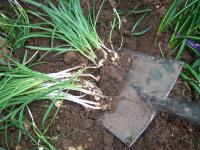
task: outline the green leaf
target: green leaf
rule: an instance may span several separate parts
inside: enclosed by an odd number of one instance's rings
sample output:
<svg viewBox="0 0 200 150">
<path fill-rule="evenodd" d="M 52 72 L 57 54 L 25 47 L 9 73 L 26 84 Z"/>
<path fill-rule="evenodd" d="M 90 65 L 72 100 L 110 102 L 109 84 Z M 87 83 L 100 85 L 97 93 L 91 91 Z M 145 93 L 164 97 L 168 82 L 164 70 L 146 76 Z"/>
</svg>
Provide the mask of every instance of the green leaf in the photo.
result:
<svg viewBox="0 0 200 150">
<path fill-rule="evenodd" d="M 166 13 L 160 24 L 158 31 L 160 33 L 165 32 L 167 29 L 169 25 L 172 20 L 174 15 L 175 15 L 177 6 L 179 1 L 180 0 L 174 0 L 172 4 Z"/>
</svg>

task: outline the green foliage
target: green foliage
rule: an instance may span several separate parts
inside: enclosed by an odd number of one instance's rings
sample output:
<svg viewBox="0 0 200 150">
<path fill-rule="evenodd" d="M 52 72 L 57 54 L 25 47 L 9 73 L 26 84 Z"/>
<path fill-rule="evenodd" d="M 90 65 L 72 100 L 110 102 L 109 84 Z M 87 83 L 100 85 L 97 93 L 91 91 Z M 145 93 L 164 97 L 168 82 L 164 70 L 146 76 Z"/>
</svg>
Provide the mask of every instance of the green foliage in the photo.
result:
<svg viewBox="0 0 200 150">
<path fill-rule="evenodd" d="M 181 77 L 189 83 L 198 94 L 200 94 L 200 71 L 199 69 L 200 65 L 199 61 L 200 57 L 200 1 L 198 0 L 183 0 L 185 1 L 174 0 L 171 5 L 163 19 L 159 27 L 158 32 L 159 34 L 164 32 L 170 27 L 172 28 L 173 32 L 171 36 L 168 44 L 169 48 L 177 50 L 176 51 L 176 59 L 178 60 L 182 59 L 183 52 L 187 49 L 190 53 L 194 55 L 194 59 L 192 63 L 190 62 L 186 62 L 185 64 L 185 68 L 182 74 L 181 73 Z"/>
<path fill-rule="evenodd" d="M 48 51 L 52 51 L 50 50 L 56 51 L 60 53 L 70 51 L 77 51 L 90 60 L 96 64 L 96 56 L 92 48 L 99 50 L 107 49 L 102 42 L 97 34 L 96 29 L 97 17 L 95 21 L 90 13 L 88 19 L 83 15 L 80 4 L 80 0 L 73 0 L 65 1 L 63 0 L 59 1 L 57 6 L 53 4 L 50 0 L 46 0 L 48 4 L 47 6 L 33 0 L 25 0 L 25 2 L 35 6 L 41 9 L 44 13 L 29 11 L 32 14 L 39 18 L 42 22 L 32 25 L 31 24 L 31 28 L 40 30 L 40 32 L 33 32 L 19 39 L 17 42 L 22 41 L 28 38 L 38 37 L 47 38 L 51 39 L 51 47 L 45 47 L 27 46 L 27 48 Z M 64 42 L 66 44 L 59 46 L 55 46 L 55 40 L 59 40 Z"/>
<path fill-rule="evenodd" d="M 137 15 L 144 14 L 137 19 L 137 20 L 132 26 L 131 32 L 133 36 L 138 36 L 143 35 L 149 31 L 151 27 L 147 27 L 141 31 L 136 31 L 136 30 L 139 25 L 143 20 L 147 14 L 147 13 L 151 11 L 151 9 L 147 8 L 142 9 L 138 9 L 139 5 L 136 5 L 133 10 L 129 11 L 129 14 L 133 14 Z"/>
<path fill-rule="evenodd" d="M 131 30 L 132 35 L 137 36 L 143 35 L 143 34 L 147 33 L 150 29 L 150 27 L 148 27 L 142 31 L 137 32 L 135 31 L 138 26 L 144 18 L 146 14 L 143 15 L 136 21 Z"/>
<path fill-rule="evenodd" d="M 29 23 L 29 19 L 27 14 L 23 7 L 15 0 L 9 0 L 10 6 L 10 10 L 12 10 L 12 15 L 15 14 L 17 15 L 12 16 L 12 18 L 7 15 L 4 13 L 0 11 L 0 29 L 5 35 L 5 39 L 8 45 L 9 46 L 14 49 L 15 49 L 19 48 L 23 46 L 25 42 L 25 40 L 22 40 L 19 42 L 16 41 L 23 36 L 27 35 L 29 32 L 29 26 L 28 28 Z"/>
<path fill-rule="evenodd" d="M 41 146 L 36 139 L 40 140 L 46 144 L 50 149 L 54 149 L 47 139 L 45 134 L 50 125 L 45 128 L 45 124 L 47 117 L 51 110 L 57 100 L 65 100 L 74 102 L 79 104 L 85 107 L 93 109 L 102 109 L 104 108 L 101 104 L 100 100 L 103 96 L 100 90 L 94 85 L 90 82 L 80 78 L 82 76 L 91 78 L 93 76 L 89 74 L 84 74 L 83 75 L 83 71 L 88 68 L 81 68 L 81 66 L 64 70 L 57 73 L 45 74 L 31 70 L 24 65 L 27 64 L 26 58 L 25 57 L 22 65 L 16 61 L 5 56 L 10 61 L 8 65 L 1 59 L 0 70 L 0 112 L 1 116 L 0 121 L 1 125 L 0 130 L 4 130 L 11 126 L 14 126 L 20 129 L 19 136 L 19 140 L 21 140 L 21 134 L 27 134 L 35 144 L 39 147 Z M 34 102 L 42 100 L 48 100 L 52 101 L 51 105 L 48 108 L 42 120 L 42 124 L 45 130 L 43 132 L 39 129 L 34 121 L 34 117 L 31 112 L 28 105 Z M 27 130 L 24 126 L 25 121 L 30 123 L 34 130 L 34 134 Z M 85 99 L 85 95 L 89 95 L 94 97 L 98 97 L 98 102 L 93 101 Z M 71 94 L 71 91 L 75 91 L 80 94 L 76 95 Z M 27 115 L 25 115 L 28 110 L 30 120 L 27 119 Z"/>
</svg>

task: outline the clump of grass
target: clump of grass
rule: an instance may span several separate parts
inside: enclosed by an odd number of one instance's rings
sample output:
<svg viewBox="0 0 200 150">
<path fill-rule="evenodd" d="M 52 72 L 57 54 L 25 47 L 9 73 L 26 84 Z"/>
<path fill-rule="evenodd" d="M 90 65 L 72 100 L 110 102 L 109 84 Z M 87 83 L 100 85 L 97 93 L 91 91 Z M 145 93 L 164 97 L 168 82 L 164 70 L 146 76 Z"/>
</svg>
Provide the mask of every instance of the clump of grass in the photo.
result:
<svg viewBox="0 0 200 150">
<path fill-rule="evenodd" d="M 83 14 L 80 4 L 80 0 L 73 0 L 65 1 L 63 0 L 59 1 L 57 6 L 53 4 L 50 0 L 46 0 L 48 4 L 47 6 L 35 1 L 31 0 L 25 0 L 25 2 L 31 4 L 36 7 L 40 8 L 44 13 L 38 12 L 28 11 L 37 17 L 42 21 L 40 23 L 32 25 L 31 28 L 40 30 L 40 32 L 33 32 L 23 37 L 18 40 L 19 41 L 29 38 L 33 38 L 34 37 L 39 38 L 39 37 L 51 39 L 51 47 L 45 47 L 27 46 L 27 48 L 39 50 L 50 51 L 56 51 L 60 53 L 71 51 L 77 51 L 90 60 L 96 64 L 97 57 L 92 49 L 102 50 L 106 58 L 107 52 L 105 51 L 111 52 L 103 43 L 99 37 L 96 30 L 97 19 L 99 15 L 99 11 L 95 19 L 90 12 L 88 19 Z M 55 46 L 55 40 L 59 40 L 64 42 L 66 44 L 59 46 Z M 102 8 L 103 2 L 101 6 Z"/>
<path fill-rule="evenodd" d="M 147 15 L 145 14 L 143 15 L 136 21 L 132 27 L 131 32 L 132 35 L 137 36 L 143 35 L 149 31 L 151 27 L 147 27 L 147 28 L 141 31 L 135 31 L 138 26 L 142 21 L 145 17 Z"/>
<path fill-rule="evenodd" d="M 186 0 L 184 1 L 174 0 L 163 18 L 162 22 L 161 22 L 158 30 L 158 34 L 165 32 L 168 28 L 172 28 L 173 32 L 169 40 L 168 47 L 172 49 L 176 52 L 176 59 L 178 60 L 182 59 L 183 54 L 185 50 L 189 50 L 189 51 L 194 57 L 193 63 L 189 62 L 185 62 L 185 70 L 182 72 L 181 77 L 189 83 L 198 94 L 200 94 L 200 72 L 199 68 L 200 64 L 199 62 L 200 56 L 200 37 L 199 39 L 200 33 L 200 1 L 198 0 L 192 0 L 190 1 Z"/>
<path fill-rule="evenodd" d="M 138 6 L 140 5 L 136 5 L 133 10 L 130 11 L 129 14 L 133 14 L 138 15 L 143 14 L 133 25 L 131 30 L 131 34 L 134 36 L 138 36 L 143 35 L 149 31 L 151 27 L 148 27 L 144 29 L 141 31 L 136 31 L 137 28 L 142 21 L 145 17 L 147 14 L 147 13 L 151 11 L 151 9 L 147 8 L 142 9 L 138 9 Z"/>
<path fill-rule="evenodd" d="M 152 11 L 151 9 L 147 8 L 140 9 L 139 6 L 139 4 L 137 4 L 133 9 L 129 10 L 118 10 L 118 14 L 123 15 L 124 15 L 125 18 L 130 15 L 132 14 L 135 15 L 141 15 L 141 14 L 143 15 L 138 17 L 138 18 L 133 24 L 131 28 L 131 31 L 130 31 L 133 36 L 139 36 L 143 35 L 149 31 L 150 31 L 151 27 L 147 27 L 141 31 L 136 31 L 141 22 L 143 21 L 147 14 L 148 13 Z"/>
<path fill-rule="evenodd" d="M 54 149 L 45 136 L 47 129 L 43 132 L 39 130 L 34 121 L 34 117 L 29 108 L 29 104 L 33 102 L 45 100 L 50 100 L 52 104 L 49 107 L 43 117 L 42 121 L 42 125 L 44 126 L 48 115 L 51 109 L 57 101 L 70 101 L 81 105 L 86 108 L 91 109 L 104 109 L 108 106 L 101 100 L 105 99 L 105 98 L 100 90 L 90 79 L 97 80 L 99 79 L 90 74 L 86 74 L 84 73 L 88 68 L 81 66 L 79 66 L 61 71 L 56 73 L 45 74 L 34 71 L 23 65 L 27 63 L 26 59 L 23 60 L 23 64 L 21 64 L 9 58 L 6 59 L 10 59 L 9 66 L 5 66 L 6 62 L 4 62 L 2 58 L 0 61 L 1 65 L 0 66 L 0 114 L 1 116 L 0 121 L 1 125 L 0 130 L 6 129 L 10 126 L 15 126 L 21 130 L 19 137 L 21 138 L 21 133 L 27 133 L 30 138 L 36 143 L 38 144 L 33 135 L 29 133 L 24 126 L 24 122 L 28 119 L 24 116 L 27 111 L 31 119 L 28 121 L 33 127 L 35 133 L 39 140 L 45 143 L 50 149 Z M 86 98 L 86 95 L 93 97 L 93 101 Z M 42 143 L 40 141 L 38 147 L 40 147 Z"/>
<path fill-rule="evenodd" d="M 180 75 L 182 78 L 183 79 L 186 81 L 187 81 L 187 82 L 196 92 L 197 93 L 200 95 L 200 58 L 196 59 L 193 63 L 192 61 L 192 64 L 189 64 L 185 63 L 184 68 L 185 66 L 185 71 Z"/>
<path fill-rule="evenodd" d="M 117 6 L 114 0 L 109 0 L 110 4 L 113 9 L 114 15 L 113 20 L 111 24 L 111 29 L 109 35 L 109 42 L 113 51 L 117 51 L 121 49 L 123 45 L 124 40 L 123 35 L 119 30 L 122 26 L 121 16 L 123 15 L 124 19 L 125 18 L 132 14 L 137 15 L 144 14 L 133 24 L 131 29 L 130 32 L 133 36 L 139 36 L 144 34 L 148 32 L 148 30 L 149 32 L 151 27 L 148 27 L 146 28 L 141 31 L 137 31 L 136 32 L 137 28 L 144 18 L 147 13 L 151 11 L 151 9 L 147 8 L 141 9 L 137 8 L 139 7 L 139 4 L 136 5 L 133 9 L 129 10 L 122 10 L 118 9 L 117 11 Z M 114 30 L 118 25 L 118 30 L 120 34 L 121 38 L 121 40 L 119 48 L 117 49 L 114 48 L 112 40 L 112 35 L 114 31 Z M 117 55 L 115 52 L 114 55 Z"/>
<path fill-rule="evenodd" d="M 0 11 L 0 25 L 1 35 L 4 36 L 7 43 L 10 48 L 15 49 L 19 48 L 23 46 L 25 42 L 25 40 L 22 40 L 19 42 L 16 41 L 23 36 L 27 35 L 29 32 L 29 26 L 28 28 L 29 23 L 29 19 L 27 14 L 23 7 L 16 1 L 18 0 L 8 0 L 9 4 L 10 4 L 10 8 L 13 12 L 15 15 L 9 18 L 7 14 Z"/>
<path fill-rule="evenodd" d="M 158 32 L 159 34 L 164 32 L 170 27 L 172 27 L 174 32 L 173 33 L 170 39 L 168 44 L 169 48 L 177 48 L 177 52 L 176 59 L 180 59 L 182 56 L 184 50 L 187 45 L 187 41 L 192 39 L 194 41 L 199 41 L 199 31 L 200 19 L 199 17 L 200 13 L 199 8 L 200 10 L 200 2 L 197 0 L 187 1 L 183 2 L 178 0 L 174 0 L 163 19 L 159 27 Z"/>
</svg>

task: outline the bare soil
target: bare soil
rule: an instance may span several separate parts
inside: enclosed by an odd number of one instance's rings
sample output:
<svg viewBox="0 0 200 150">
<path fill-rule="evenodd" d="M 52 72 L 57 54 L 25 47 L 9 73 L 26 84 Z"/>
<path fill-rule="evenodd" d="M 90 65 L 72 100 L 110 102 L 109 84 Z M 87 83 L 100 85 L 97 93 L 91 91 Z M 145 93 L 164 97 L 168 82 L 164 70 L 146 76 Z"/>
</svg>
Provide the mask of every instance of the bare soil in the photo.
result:
<svg viewBox="0 0 200 150">
<path fill-rule="evenodd" d="M 68 102 L 64 102 L 64 105 L 62 106 L 49 130 L 47 135 L 51 138 L 51 142 L 60 150 L 68 150 L 69 147 L 76 147 L 81 146 L 86 150 L 156 150 L 169 150 L 173 149 L 180 150 L 196 150 L 200 149 L 200 128 L 176 117 L 162 113 L 157 116 L 148 128 L 136 142 L 129 148 L 116 138 L 101 125 L 96 121 L 103 112 L 101 111 L 89 111 L 76 104 Z M 130 34 L 130 30 L 134 22 L 138 19 L 139 15 L 133 15 L 133 14 L 123 18 L 123 28 L 119 31 L 115 31 L 113 34 L 113 43 L 116 48 L 120 46 L 121 38 L 120 33 L 123 33 L 124 40 L 123 47 L 119 52 L 119 59 L 114 63 L 108 59 L 104 67 L 94 72 L 95 75 L 100 75 L 101 79 L 98 85 L 105 95 L 113 97 L 119 95 L 120 89 L 123 83 L 123 78 L 127 71 L 132 59 L 132 55 L 133 51 L 140 51 L 150 55 L 160 55 L 159 47 L 159 43 L 162 48 L 164 53 L 167 54 L 171 51 L 167 49 L 167 43 L 168 33 L 159 39 L 156 32 L 162 16 L 169 3 L 167 0 L 135 0 L 137 1 L 129 0 L 116 0 L 118 7 L 123 10 L 132 10 L 138 3 L 141 8 L 152 8 L 151 12 L 147 14 L 137 30 L 140 31 L 146 27 L 151 25 L 151 29 L 149 32 L 142 36 L 135 37 Z M 63 54 L 56 56 L 53 54 L 49 54 L 42 60 L 48 63 L 35 66 L 33 69 L 46 73 L 55 72 L 76 65 L 83 63 L 86 63 L 86 59 L 77 54 L 70 53 L 72 54 Z M 98 25 L 98 31 L 100 36 L 108 46 L 109 45 L 108 36 L 112 18 L 112 10 L 108 4 L 106 4 L 102 11 Z M 179 79 L 177 82 L 170 95 L 172 97 L 195 100 L 195 96 L 184 82 Z M 48 106 L 49 102 L 38 102 L 31 105 L 30 108 L 37 119 L 36 122 L 40 124 L 45 108 Z M 22 144 L 23 149 L 30 149 L 32 145 L 26 136 Z M 38 43 L 46 45 L 49 41 L 37 40 Z M 17 149 L 14 143 L 10 142 L 9 144 L 11 149 Z M 51 119 L 54 114 L 56 109 L 53 109 L 49 118 Z M 5 140 L 1 138 L 2 142 L 2 146 L 5 146 Z M 16 57 L 20 57 L 20 52 L 16 53 Z M 10 129 L 15 134 L 15 129 Z M 83 0 L 82 2 L 84 6 L 85 1 Z"/>
</svg>

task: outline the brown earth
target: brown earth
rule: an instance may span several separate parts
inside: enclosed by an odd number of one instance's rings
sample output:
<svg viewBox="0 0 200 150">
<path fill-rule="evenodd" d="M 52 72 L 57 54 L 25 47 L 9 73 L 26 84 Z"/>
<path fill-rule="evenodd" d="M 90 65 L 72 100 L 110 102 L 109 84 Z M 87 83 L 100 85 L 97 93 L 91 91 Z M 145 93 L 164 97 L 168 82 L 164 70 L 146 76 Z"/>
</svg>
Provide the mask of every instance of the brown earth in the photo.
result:
<svg viewBox="0 0 200 150">
<path fill-rule="evenodd" d="M 200 127 L 191 124 L 176 117 L 162 113 L 156 117 L 149 127 L 135 143 L 129 148 L 116 138 L 101 125 L 97 121 L 98 117 L 104 112 L 98 111 L 88 111 L 78 105 L 66 101 L 59 111 L 49 130 L 47 135 L 50 137 L 52 143 L 60 150 L 68 150 L 69 147 L 76 147 L 81 146 L 86 150 L 124 150 L 128 149 L 133 150 L 169 150 L 173 149 L 180 150 L 196 150 L 200 149 Z M 129 65 L 132 60 L 132 55 L 133 51 L 140 51 L 150 55 L 160 55 L 159 42 L 165 55 L 171 52 L 166 47 L 167 43 L 168 33 L 159 39 L 156 32 L 162 15 L 168 4 L 168 0 L 158 0 L 154 1 L 150 0 L 137 1 L 129 0 L 119 0 L 117 1 L 118 8 L 125 10 L 132 9 L 138 3 L 141 8 L 152 8 L 151 12 L 147 14 L 137 30 L 140 31 L 146 27 L 151 25 L 151 30 L 143 36 L 135 37 L 130 34 L 130 30 L 132 25 L 139 16 L 133 14 L 123 18 L 123 28 L 119 31 L 115 31 L 113 34 L 113 43 L 116 48 L 118 47 L 121 40 L 120 33 L 123 33 L 124 41 L 122 50 L 119 51 L 119 59 L 114 63 L 111 61 L 107 61 L 104 67 L 94 72 L 95 75 L 100 75 L 101 79 L 98 85 L 106 96 L 117 96 L 123 83 L 123 77 L 126 73 Z M 34 67 L 36 70 L 47 73 L 54 72 L 77 65 L 87 61 L 78 54 L 71 54 L 61 55 L 48 54 L 43 61 L 49 62 L 46 64 L 42 64 Z M 100 36 L 108 46 L 108 35 L 112 18 L 112 11 L 108 4 L 104 6 L 98 25 L 98 31 Z M 195 100 L 196 99 L 195 95 L 184 82 L 179 79 L 177 82 L 170 95 L 172 97 Z M 45 108 L 48 106 L 49 102 L 38 102 L 31 105 L 30 108 L 36 119 L 36 123 L 40 124 L 41 118 Z M 32 147 L 30 141 L 25 137 L 22 143 L 23 149 L 29 149 Z M 49 42 L 40 40 L 35 42 L 46 45 Z M 11 149 L 16 149 L 16 145 L 9 142 Z M 57 109 L 53 109 L 49 118 L 51 119 Z M 20 53 L 15 55 L 20 56 Z"/>
</svg>

